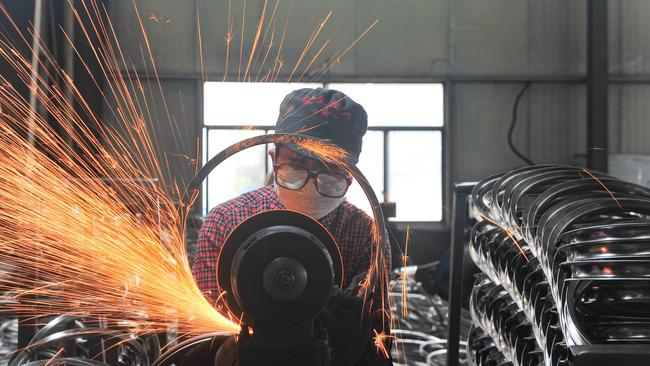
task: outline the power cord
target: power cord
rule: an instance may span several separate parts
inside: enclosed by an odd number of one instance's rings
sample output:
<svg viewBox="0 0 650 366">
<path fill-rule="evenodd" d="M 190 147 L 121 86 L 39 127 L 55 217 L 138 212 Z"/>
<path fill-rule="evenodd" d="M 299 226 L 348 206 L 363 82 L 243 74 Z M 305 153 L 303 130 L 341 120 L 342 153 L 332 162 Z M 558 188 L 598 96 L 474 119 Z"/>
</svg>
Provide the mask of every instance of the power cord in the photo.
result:
<svg viewBox="0 0 650 366">
<path fill-rule="evenodd" d="M 513 105 L 512 116 L 511 124 L 508 133 L 508 144 L 513 153 L 529 165 L 534 165 L 534 163 L 527 157 L 517 150 L 517 149 L 514 145 L 512 137 L 517 121 L 517 114 L 520 101 L 526 91 L 529 87 L 531 83 L 527 82 L 524 86 L 519 92 L 516 97 Z"/>
</svg>

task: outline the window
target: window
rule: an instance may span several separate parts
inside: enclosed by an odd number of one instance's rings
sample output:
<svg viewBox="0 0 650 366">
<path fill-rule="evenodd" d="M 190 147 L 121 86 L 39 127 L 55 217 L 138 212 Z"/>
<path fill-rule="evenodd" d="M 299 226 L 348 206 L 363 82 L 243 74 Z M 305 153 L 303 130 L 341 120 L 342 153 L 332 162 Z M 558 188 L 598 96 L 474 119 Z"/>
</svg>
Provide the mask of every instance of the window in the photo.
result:
<svg viewBox="0 0 650 366">
<path fill-rule="evenodd" d="M 279 112 L 279 106 L 286 94 L 296 89 L 321 86 L 321 84 L 291 83 L 249 83 L 227 82 L 205 82 L 204 88 L 203 162 L 208 161 L 226 147 L 244 139 L 272 132 Z M 265 178 L 270 170 L 270 162 L 268 158 L 268 146 L 257 146 L 242 151 L 227 159 L 210 173 L 203 184 L 203 212 L 205 216 L 210 208 L 244 193 L 258 188 L 264 185 Z"/>
<path fill-rule="evenodd" d="M 381 201 L 385 197 L 396 204 L 396 221 L 440 221 L 442 217 L 442 164 L 444 113 L 444 92 L 442 84 L 402 84 L 388 83 L 376 84 L 347 83 L 343 84 L 326 84 L 330 88 L 340 90 L 365 107 L 369 117 L 369 128 L 364 140 L 363 149 L 358 166 L 369 181 Z M 206 82 L 204 88 L 204 162 L 211 158 L 224 148 L 245 138 L 266 133 L 272 133 L 280 104 L 285 95 L 298 88 L 323 86 L 320 84 Z M 205 214 L 212 207 L 237 195 L 261 187 L 270 168 L 266 147 L 261 146 L 246 150 L 230 158 L 210 173 L 204 184 L 203 206 Z M 355 182 L 348 192 L 347 199 L 368 212 L 370 207 L 359 185 Z"/>
</svg>

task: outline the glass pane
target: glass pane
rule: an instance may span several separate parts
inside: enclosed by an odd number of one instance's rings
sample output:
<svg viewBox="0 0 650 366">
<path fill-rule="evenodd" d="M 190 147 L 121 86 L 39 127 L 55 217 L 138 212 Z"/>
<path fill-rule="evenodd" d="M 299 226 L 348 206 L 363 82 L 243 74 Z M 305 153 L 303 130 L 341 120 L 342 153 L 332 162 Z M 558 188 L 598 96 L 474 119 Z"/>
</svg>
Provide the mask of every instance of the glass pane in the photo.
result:
<svg viewBox="0 0 650 366">
<path fill-rule="evenodd" d="M 389 188 L 390 200 L 396 203 L 397 214 L 395 220 L 400 221 L 440 221 L 442 217 L 442 140 L 440 131 L 424 132 L 392 131 L 389 135 Z"/>
<path fill-rule="evenodd" d="M 363 139 L 363 147 L 359 162 L 357 165 L 371 185 L 380 202 L 384 201 L 382 197 L 383 187 L 383 133 L 378 131 L 368 131 Z M 370 205 L 362 189 L 355 180 L 346 195 L 346 199 L 351 203 L 362 209 L 372 216 Z"/>
<path fill-rule="evenodd" d="M 205 184 L 207 191 L 207 206 L 204 206 L 204 215 L 216 205 L 263 186 L 265 175 L 265 149 L 264 144 L 246 149 L 230 157 L 213 170 L 208 176 Z M 228 146 L 247 138 L 260 135 L 265 132 L 257 130 L 207 130 L 207 155 L 209 160 Z"/>
<path fill-rule="evenodd" d="M 442 84 L 407 84 L 385 83 L 380 84 L 346 83 L 334 84 L 328 84 L 329 88 L 340 90 L 354 100 L 364 106 L 368 114 L 369 126 L 423 126 L 438 127 L 444 125 L 444 89 Z"/>
<path fill-rule="evenodd" d="M 205 82 L 204 87 L 204 125 L 209 126 L 238 125 L 275 125 L 279 112 L 279 106 L 285 96 L 294 90 L 302 88 L 314 88 L 323 85 L 315 83 L 256 83 L 222 82 Z"/>
<path fill-rule="evenodd" d="M 208 154 L 207 149 L 208 141 L 207 137 L 208 131 L 205 127 L 202 130 L 202 134 L 201 147 L 202 147 L 201 158 L 204 165 L 208 160 Z M 208 178 L 206 178 L 202 184 L 202 194 L 201 198 L 202 200 L 201 204 L 202 210 L 204 217 L 207 213 L 208 208 L 207 185 Z"/>
</svg>

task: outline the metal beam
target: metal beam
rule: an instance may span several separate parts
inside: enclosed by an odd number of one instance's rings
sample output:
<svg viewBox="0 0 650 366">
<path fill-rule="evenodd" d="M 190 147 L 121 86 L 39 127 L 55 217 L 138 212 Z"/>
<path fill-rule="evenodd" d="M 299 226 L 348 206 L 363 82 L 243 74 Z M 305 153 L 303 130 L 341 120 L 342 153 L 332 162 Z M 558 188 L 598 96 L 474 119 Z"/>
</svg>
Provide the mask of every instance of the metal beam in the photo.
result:
<svg viewBox="0 0 650 366">
<path fill-rule="evenodd" d="M 455 183 L 452 200 L 453 204 L 452 208 L 451 235 L 450 249 L 451 253 L 450 264 L 449 286 L 447 356 L 447 366 L 459 366 L 459 351 L 461 310 L 463 305 L 463 301 L 462 297 L 463 291 L 463 266 L 465 242 L 465 228 L 467 221 L 468 197 L 476 184 L 475 182 L 469 183 Z"/>
<path fill-rule="evenodd" d="M 592 169 L 607 172 L 608 168 L 607 158 L 608 154 L 608 36 L 607 23 L 608 19 L 607 0 L 588 0 L 587 19 L 587 148 L 587 166 Z"/>
</svg>

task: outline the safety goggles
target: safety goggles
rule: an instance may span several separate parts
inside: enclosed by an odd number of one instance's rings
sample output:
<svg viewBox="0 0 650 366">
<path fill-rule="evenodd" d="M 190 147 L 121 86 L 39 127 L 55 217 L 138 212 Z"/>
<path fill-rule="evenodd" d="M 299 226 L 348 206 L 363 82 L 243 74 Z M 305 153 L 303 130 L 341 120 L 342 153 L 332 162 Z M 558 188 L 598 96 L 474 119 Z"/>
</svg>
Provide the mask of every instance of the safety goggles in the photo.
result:
<svg viewBox="0 0 650 366">
<path fill-rule="evenodd" d="M 314 178 L 315 185 L 318 192 L 325 197 L 336 198 L 344 197 L 351 183 L 351 178 L 347 176 L 343 173 L 339 173 L 331 171 L 313 171 L 306 168 L 288 163 L 274 165 L 274 179 L 277 185 L 290 190 L 301 190 L 311 178 Z"/>
</svg>

